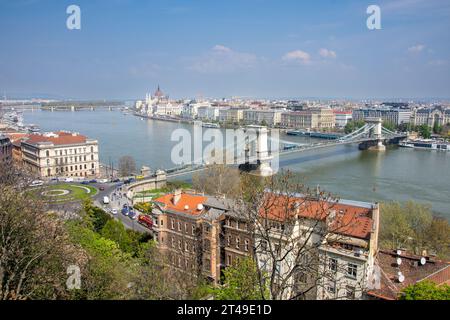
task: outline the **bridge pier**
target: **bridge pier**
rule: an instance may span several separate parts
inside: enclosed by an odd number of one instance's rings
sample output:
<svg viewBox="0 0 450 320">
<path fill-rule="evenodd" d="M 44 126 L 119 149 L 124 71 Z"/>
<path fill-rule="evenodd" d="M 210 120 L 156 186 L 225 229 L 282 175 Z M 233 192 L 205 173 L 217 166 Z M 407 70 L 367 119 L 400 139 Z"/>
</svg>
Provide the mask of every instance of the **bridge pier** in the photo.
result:
<svg viewBox="0 0 450 320">
<path fill-rule="evenodd" d="M 247 145 L 245 152 L 245 163 L 240 165 L 239 164 L 239 169 L 261 177 L 271 177 L 274 173 L 271 167 L 270 162 L 273 158 L 269 155 L 268 144 L 268 131 L 267 127 L 259 126 L 249 126 L 245 129 Z M 250 162 L 250 143 L 254 142 L 249 140 L 251 135 L 255 138 L 256 146 L 256 162 Z"/>
<path fill-rule="evenodd" d="M 371 124 L 375 125 L 373 127 L 370 131 L 369 135 L 375 139 L 369 143 L 364 143 L 360 144 L 360 149 L 364 149 L 376 151 L 385 151 L 387 147 L 383 144 L 382 131 L 382 119 L 380 118 L 366 118 L 365 121 L 367 124 Z M 361 145 L 363 145 L 363 148 L 361 148 Z"/>
</svg>

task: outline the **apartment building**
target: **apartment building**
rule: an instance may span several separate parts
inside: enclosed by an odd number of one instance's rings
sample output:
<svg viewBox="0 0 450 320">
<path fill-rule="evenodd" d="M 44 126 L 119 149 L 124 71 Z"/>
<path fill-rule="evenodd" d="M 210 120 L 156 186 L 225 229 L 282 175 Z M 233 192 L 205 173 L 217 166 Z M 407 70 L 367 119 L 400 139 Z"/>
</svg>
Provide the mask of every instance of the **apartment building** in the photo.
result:
<svg viewBox="0 0 450 320">
<path fill-rule="evenodd" d="M 206 106 L 200 106 L 198 109 L 197 117 L 201 120 L 214 121 L 218 120 L 219 116 L 219 109 L 218 107 Z"/>
<path fill-rule="evenodd" d="M 12 161 L 12 149 L 13 149 L 11 141 L 8 136 L 0 135 L 0 163 L 8 163 Z"/>
<path fill-rule="evenodd" d="M 246 124 L 251 124 L 262 125 L 264 124 L 271 127 L 279 125 L 281 122 L 281 116 L 282 112 L 277 110 L 243 110 L 243 119 Z"/>
<path fill-rule="evenodd" d="M 306 289 L 312 287 L 302 299 L 363 299 L 368 286 L 368 280 L 373 268 L 378 244 L 379 208 L 377 204 L 351 201 L 347 200 L 331 201 L 304 198 L 301 196 L 288 198 L 284 196 L 270 195 L 272 197 L 270 209 L 261 214 L 262 218 L 261 222 L 269 226 L 269 237 L 256 237 L 257 259 L 262 269 L 271 274 L 273 262 L 271 257 L 266 248 L 270 248 L 269 252 L 277 252 L 277 258 L 284 257 L 276 263 L 276 273 L 286 288 L 282 295 L 284 299 L 295 297 Z M 291 267 L 298 265 L 296 273 Z"/>
<path fill-rule="evenodd" d="M 64 131 L 41 134 L 31 134 L 21 140 L 22 160 L 24 167 L 33 173 L 43 178 L 56 177 L 54 176 L 90 177 L 99 175 L 99 157 L 98 142 L 83 135 Z"/>
<path fill-rule="evenodd" d="M 445 109 L 441 106 L 436 106 L 432 108 L 422 108 L 416 109 L 412 112 L 411 117 L 411 122 L 415 125 L 427 125 L 433 127 L 436 123 L 442 126 L 450 123 L 450 109 Z"/>
<path fill-rule="evenodd" d="M 336 127 L 340 128 L 344 128 L 347 124 L 348 122 L 352 120 L 352 111 L 340 111 L 336 110 L 334 111 L 335 117 Z"/>
<path fill-rule="evenodd" d="M 268 223 L 273 240 L 266 244 L 267 239 L 259 235 L 254 221 L 249 221 L 247 217 L 235 209 L 233 200 L 220 199 L 209 196 L 177 192 L 163 196 L 154 201 L 155 238 L 159 248 L 165 255 L 172 266 L 191 275 L 202 275 L 214 283 L 219 283 L 222 270 L 249 256 L 255 257 L 263 269 L 271 265 L 269 254 L 280 238 L 279 231 L 286 227 L 291 231 L 282 238 L 290 239 L 293 245 L 306 245 L 312 249 L 307 252 L 315 250 L 314 263 L 305 259 L 304 264 L 315 268 L 312 272 L 305 274 L 294 273 L 288 280 L 293 291 L 316 282 L 318 287 L 308 293 L 308 299 L 362 299 L 366 290 L 368 277 L 373 268 L 378 239 L 379 207 L 375 204 L 343 200 L 336 202 L 323 203 L 316 199 L 293 198 L 287 216 L 295 217 L 291 225 L 284 225 L 280 219 L 280 212 L 286 208 L 282 200 L 271 206 L 267 217 L 261 212 L 260 219 L 256 224 Z M 288 272 L 295 258 L 286 251 L 287 257 L 277 266 L 280 273 Z M 305 242 L 304 236 L 307 231 L 311 231 L 311 237 Z M 328 228 L 329 232 L 322 231 L 332 224 L 340 228 Z M 310 275 L 318 273 L 322 276 L 313 279 Z"/>
<path fill-rule="evenodd" d="M 362 121 L 367 118 L 375 117 L 376 118 L 381 118 L 385 122 L 391 123 L 395 125 L 398 125 L 406 123 L 410 123 L 412 112 L 410 109 L 391 108 L 392 107 L 384 106 L 386 107 L 364 108 L 354 109 L 352 114 L 353 120 L 358 121 Z"/>
<path fill-rule="evenodd" d="M 336 117 L 332 109 L 326 108 L 317 108 L 315 109 L 310 109 L 298 111 L 290 112 L 286 112 L 281 114 L 281 126 L 286 128 L 305 129 L 330 129 L 335 127 L 336 123 Z"/>
<path fill-rule="evenodd" d="M 232 109 L 220 109 L 219 112 L 219 121 L 225 123 L 237 123 L 243 121 L 243 117 L 244 111 L 243 109 L 230 108 Z"/>
<path fill-rule="evenodd" d="M 220 229 L 218 217 L 224 212 L 220 208 L 216 208 L 212 205 L 207 205 L 208 201 L 208 197 L 201 195 L 186 193 L 177 190 L 172 194 L 168 194 L 154 200 L 154 207 L 153 212 L 155 239 L 161 252 L 169 265 L 192 276 L 202 276 L 210 280 L 211 282 L 216 283 L 220 280 L 220 265 L 216 262 L 220 260 L 219 237 Z"/>
</svg>

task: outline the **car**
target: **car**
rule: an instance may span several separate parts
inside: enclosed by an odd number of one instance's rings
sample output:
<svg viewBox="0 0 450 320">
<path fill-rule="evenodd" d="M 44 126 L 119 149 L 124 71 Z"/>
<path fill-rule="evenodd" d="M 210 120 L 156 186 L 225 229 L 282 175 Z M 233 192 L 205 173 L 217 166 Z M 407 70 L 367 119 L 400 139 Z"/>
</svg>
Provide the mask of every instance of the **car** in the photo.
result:
<svg viewBox="0 0 450 320">
<path fill-rule="evenodd" d="M 102 186 L 100 187 L 99 188 L 100 191 L 104 191 L 105 189 L 106 188 Z"/>
<path fill-rule="evenodd" d="M 114 208 L 114 209 L 111 210 L 111 214 L 116 215 L 118 214 L 118 210 Z"/>
<path fill-rule="evenodd" d="M 98 180 L 98 182 L 103 184 L 108 182 L 108 179 L 102 179 Z"/>
<path fill-rule="evenodd" d="M 126 216 L 128 216 L 129 212 L 128 207 L 124 207 L 121 211 L 122 214 Z"/>
<path fill-rule="evenodd" d="M 36 181 L 32 181 L 32 183 L 28 186 L 32 187 L 43 186 L 44 184 L 44 182 L 40 180 L 34 180 Z"/>
<path fill-rule="evenodd" d="M 135 220 L 137 219 L 137 215 L 135 211 L 129 211 L 128 216 L 130 219 Z"/>
<path fill-rule="evenodd" d="M 93 179 L 88 182 L 90 183 L 97 183 L 97 180 L 95 179 Z"/>
<path fill-rule="evenodd" d="M 110 201 L 109 197 L 105 196 L 103 198 L 103 203 L 105 204 L 109 204 L 110 202 Z"/>
<path fill-rule="evenodd" d="M 86 185 L 90 184 L 89 183 L 89 181 L 82 181 L 81 184 Z"/>
<path fill-rule="evenodd" d="M 69 177 L 65 179 L 65 182 L 74 182 L 74 179 L 71 177 Z"/>
<path fill-rule="evenodd" d="M 151 230 L 153 226 L 153 221 L 151 217 L 147 215 L 139 215 L 138 219 L 138 223 L 139 223 L 145 227 Z"/>
<path fill-rule="evenodd" d="M 115 179 L 111 181 L 114 183 L 118 183 L 122 181 L 119 179 Z"/>
</svg>

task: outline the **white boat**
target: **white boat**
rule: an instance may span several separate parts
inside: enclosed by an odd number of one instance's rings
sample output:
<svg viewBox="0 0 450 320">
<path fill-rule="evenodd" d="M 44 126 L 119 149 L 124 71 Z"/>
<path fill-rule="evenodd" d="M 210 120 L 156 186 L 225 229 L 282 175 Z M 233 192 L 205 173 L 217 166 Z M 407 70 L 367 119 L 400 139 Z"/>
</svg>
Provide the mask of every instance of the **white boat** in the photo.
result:
<svg viewBox="0 0 450 320">
<path fill-rule="evenodd" d="M 216 129 L 220 128 L 220 125 L 215 123 L 202 123 L 202 127 L 207 128 L 218 128 Z"/>
<path fill-rule="evenodd" d="M 401 147 L 407 148 L 422 149 L 429 150 L 446 151 L 450 151 L 450 143 L 448 142 L 430 139 L 424 139 L 422 140 L 408 140 L 400 142 L 399 145 Z"/>
</svg>

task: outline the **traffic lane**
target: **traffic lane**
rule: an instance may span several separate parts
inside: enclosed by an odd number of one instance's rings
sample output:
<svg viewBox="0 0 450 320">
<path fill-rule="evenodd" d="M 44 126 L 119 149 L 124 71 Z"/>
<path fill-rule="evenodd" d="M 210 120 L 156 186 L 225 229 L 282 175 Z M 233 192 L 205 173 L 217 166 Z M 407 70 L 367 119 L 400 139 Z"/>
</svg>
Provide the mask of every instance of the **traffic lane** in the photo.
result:
<svg viewBox="0 0 450 320">
<path fill-rule="evenodd" d="M 113 215 L 116 219 L 120 221 L 129 229 L 143 233 L 152 233 L 151 230 L 143 226 L 137 222 L 137 220 L 132 219 L 126 216 L 121 213 L 124 203 L 131 207 L 131 205 L 126 197 L 122 195 L 121 196 L 112 194 L 110 196 L 110 204 L 107 206 L 111 209 L 115 209 L 118 211 L 117 215 Z M 137 210 L 133 210 L 137 213 Z"/>
</svg>

